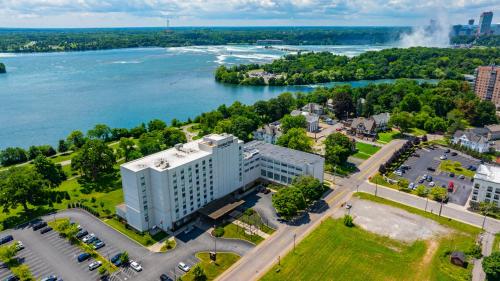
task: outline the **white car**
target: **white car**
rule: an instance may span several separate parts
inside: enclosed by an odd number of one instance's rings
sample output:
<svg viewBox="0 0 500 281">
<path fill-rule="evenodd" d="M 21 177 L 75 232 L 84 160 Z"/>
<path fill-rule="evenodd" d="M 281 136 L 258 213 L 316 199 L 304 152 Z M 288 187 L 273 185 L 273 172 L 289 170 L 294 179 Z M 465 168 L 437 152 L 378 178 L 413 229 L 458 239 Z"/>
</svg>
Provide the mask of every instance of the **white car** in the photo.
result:
<svg viewBox="0 0 500 281">
<path fill-rule="evenodd" d="M 90 271 L 92 271 L 100 267 L 103 264 L 99 261 L 95 261 L 91 263 L 90 263 L 88 267 Z"/>
<path fill-rule="evenodd" d="M 182 262 L 181 261 L 178 265 L 178 268 L 185 272 L 187 272 L 191 269 L 190 268 L 189 266 Z"/>
<path fill-rule="evenodd" d="M 415 183 L 411 182 L 408 187 L 410 189 L 414 189 L 415 187 Z"/>
<path fill-rule="evenodd" d="M 429 184 L 430 187 L 434 187 L 435 185 L 435 184 L 432 180 Z"/>
<path fill-rule="evenodd" d="M 440 157 L 441 160 L 446 160 L 447 158 L 447 156 L 445 155 L 443 155 L 441 156 Z"/>
<path fill-rule="evenodd" d="M 85 243 L 86 243 L 95 237 L 95 235 L 96 234 L 92 233 L 86 236 L 81 240 Z"/>
<path fill-rule="evenodd" d="M 395 174 L 398 176 L 402 176 L 402 171 L 401 170 L 398 170 L 394 171 L 394 175 Z"/>
<path fill-rule="evenodd" d="M 142 267 L 138 262 L 131 260 L 130 261 L 130 267 L 136 271 L 138 271 L 136 272 L 142 271 Z"/>
<path fill-rule="evenodd" d="M 16 244 L 16 250 L 18 251 L 24 249 L 25 247 L 21 241 L 17 241 Z"/>
</svg>

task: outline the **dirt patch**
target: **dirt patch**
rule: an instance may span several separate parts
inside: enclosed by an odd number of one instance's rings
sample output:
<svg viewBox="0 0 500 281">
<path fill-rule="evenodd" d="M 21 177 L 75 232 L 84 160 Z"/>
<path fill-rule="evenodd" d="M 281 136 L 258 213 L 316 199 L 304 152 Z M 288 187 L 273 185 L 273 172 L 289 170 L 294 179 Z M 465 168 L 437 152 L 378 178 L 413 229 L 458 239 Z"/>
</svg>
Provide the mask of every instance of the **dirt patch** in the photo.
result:
<svg viewBox="0 0 500 281">
<path fill-rule="evenodd" d="M 342 217 L 345 213 L 350 212 L 354 219 L 354 223 L 361 228 L 380 235 L 389 237 L 393 239 L 411 243 L 417 240 L 427 240 L 431 238 L 449 234 L 452 230 L 446 228 L 434 221 L 408 212 L 401 209 L 369 201 L 354 198 L 349 202 L 353 205 L 350 211 L 341 209 L 334 214 L 334 217 Z"/>
</svg>

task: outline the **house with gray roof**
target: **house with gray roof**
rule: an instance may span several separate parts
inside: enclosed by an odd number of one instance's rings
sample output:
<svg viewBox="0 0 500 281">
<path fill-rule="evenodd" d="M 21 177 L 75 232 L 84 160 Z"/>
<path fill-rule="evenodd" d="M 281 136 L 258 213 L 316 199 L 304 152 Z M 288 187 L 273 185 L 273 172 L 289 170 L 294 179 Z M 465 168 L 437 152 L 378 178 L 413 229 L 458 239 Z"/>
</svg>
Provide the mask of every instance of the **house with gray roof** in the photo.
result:
<svg viewBox="0 0 500 281">
<path fill-rule="evenodd" d="M 490 141 L 493 140 L 500 140 L 500 124 L 495 124 L 491 125 L 488 125 L 484 127 L 488 130 L 488 138 Z"/>
<path fill-rule="evenodd" d="M 256 130 L 253 134 L 255 140 L 259 140 L 268 143 L 272 144 L 276 144 L 278 138 L 282 136 L 282 134 L 281 125 L 279 121 L 277 121 L 266 125 Z"/>
<path fill-rule="evenodd" d="M 451 142 L 478 152 L 483 153 L 488 152 L 490 147 L 490 143 L 488 139 L 488 131 L 483 128 L 471 128 L 473 129 L 460 130 L 456 131 L 452 138 Z"/>
<path fill-rule="evenodd" d="M 379 113 L 381 114 L 374 115 L 368 118 L 362 117 L 357 117 L 351 122 L 350 131 L 353 134 L 367 136 L 375 136 L 377 132 L 384 131 L 388 129 L 388 124 L 390 117 L 390 113 Z"/>
<path fill-rule="evenodd" d="M 306 118 L 307 128 L 306 128 L 308 132 L 317 132 L 319 129 L 319 115 L 305 111 L 295 110 L 294 110 L 289 114 L 292 116 L 297 116 L 302 115 Z"/>
<path fill-rule="evenodd" d="M 316 103 L 309 103 L 302 107 L 302 111 L 305 112 L 307 112 L 318 115 L 320 116 L 324 114 L 324 111 L 323 106 L 320 105 Z"/>
</svg>

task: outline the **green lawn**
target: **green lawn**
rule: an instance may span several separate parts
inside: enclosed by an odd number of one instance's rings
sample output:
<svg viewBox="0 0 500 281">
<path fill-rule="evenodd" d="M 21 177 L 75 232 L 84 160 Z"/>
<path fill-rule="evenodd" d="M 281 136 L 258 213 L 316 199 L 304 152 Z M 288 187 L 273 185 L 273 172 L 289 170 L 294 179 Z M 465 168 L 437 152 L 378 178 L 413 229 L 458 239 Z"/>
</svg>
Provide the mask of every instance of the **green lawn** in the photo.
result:
<svg viewBox="0 0 500 281">
<path fill-rule="evenodd" d="M 411 128 L 409 131 L 409 133 L 414 135 L 415 136 L 422 136 L 428 133 L 424 130 L 417 128 Z"/>
<path fill-rule="evenodd" d="M 245 233 L 244 229 L 232 223 L 228 223 L 228 224 L 224 226 L 224 233 L 223 237 L 226 238 L 234 238 L 244 240 L 246 240 L 255 244 L 258 244 L 264 240 L 263 238 L 258 235 L 250 235 L 246 233 Z"/>
<path fill-rule="evenodd" d="M 357 153 L 352 156 L 358 158 L 363 159 L 367 159 L 369 158 L 379 150 L 380 150 L 381 147 L 370 144 L 360 142 L 356 142 L 356 145 Z"/>
<path fill-rule="evenodd" d="M 430 244 L 429 241 L 418 241 L 411 244 L 407 244 L 374 234 L 357 227 L 349 228 L 344 225 L 342 220 L 327 219 L 297 246 L 296 250 L 281 259 L 281 265 L 275 265 L 261 280 L 395 280 L 469 280 L 472 268 L 471 264 L 466 270 L 450 264 L 448 253 L 453 250 L 460 250 L 465 251 L 474 245 L 475 238 L 480 229 L 433 215 L 432 219 L 456 230 L 452 235 L 433 240 L 438 243 L 434 256 L 425 256 Z M 425 212 L 390 201 L 378 198 L 359 192 L 356 196 L 405 209 L 413 213 L 421 214 Z M 429 213 L 426 217 L 431 217 Z"/>
<path fill-rule="evenodd" d="M 493 247 L 492 251 L 500 251 L 500 233 L 496 233 L 495 236 Z"/>
<path fill-rule="evenodd" d="M 167 237 L 167 234 L 164 232 L 160 232 L 152 237 L 148 232 L 140 233 L 132 229 L 127 228 L 125 225 L 116 219 L 112 219 L 103 220 L 104 222 L 116 230 L 127 236 L 133 240 L 144 246 L 150 246 L 157 242 L 158 242 Z"/>
<path fill-rule="evenodd" d="M 381 132 L 377 134 L 377 142 L 382 144 L 386 144 L 393 140 L 394 139 L 398 138 L 402 135 L 401 134 L 400 132 L 396 130 L 392 130 L 392 131 L 385 132 Z"/>
<path fill-rule="evenodd" d="M 457 161 L 447 160 L 442 160 L 438 168 L 439 169 L 443 171 L 452 172 L 456 174 L 457 175 L 463 175 L 470 178 L 474 177 L 475 173 L 475 172 L 468 170 L 467 169 L 463 167 L 461 163 Z"/>
<path fill-rule="evenodd" d="M 238 261 L 240 257 L 233 253 L 217 253 L 217 259 L 215 263 L 211 261 L 209 257 L 209 253 L 205 252 L 196 253 L 196 257 L 201 260 L 198 264 L 204 271 L 206 275 L 208 281 L 215 279 L 226 270 L 233 264 Z M 190 272 L 181 277 L 183 281 L 194 281 L 194 277 L 191 270 Z"/>
</svg>

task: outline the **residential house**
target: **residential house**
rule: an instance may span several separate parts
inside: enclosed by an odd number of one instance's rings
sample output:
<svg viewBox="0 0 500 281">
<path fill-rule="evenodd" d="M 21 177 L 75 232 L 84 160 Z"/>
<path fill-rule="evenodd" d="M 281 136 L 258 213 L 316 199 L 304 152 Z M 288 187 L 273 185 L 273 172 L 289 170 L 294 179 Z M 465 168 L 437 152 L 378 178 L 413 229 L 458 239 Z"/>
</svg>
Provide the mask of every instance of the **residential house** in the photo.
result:
<svg viewBox="0 0 500 281">
<path fill-rule="evenodd" d="M 298 110 L 294 110 L 289 114 L 292 116 L 297 116 L 302 115 L 306 118 L 307 128 L 306 128 L 308 132 L 317 132 L 319 129 L 319 115 L 312 113 Z"/>
<path fill-rule="evenodd" d="M 455 132 L 451 141 L 453 144 L 457 144 L 459 145 L 481 153 L 489 152 L 490 144 L 488 138 L 488 130 L 484 128 L 472 128 L 474 129 L 459 130 Z"/>
<path fill-rule="evenodd" d="M 260 128 L 253 133 L 255 141 L 256 140 L 258 140 L 266 142 L 266 143 L 275 144 L 280 136 L 282 135 L 282 131 L 280 125 L 281 125 L 279 121 L 277 121 L 272 123 L 265 125 L 261 128 Z"/>
<path fill-rule="evenodd" d="M 302 107 L 302 111 L 305 112 L 307 112 L 318 115 L 320 116 L 324 114 L 324 111 L 323 106 L 320 105 L 316 103 L 309 103 Z"/>
<path fill-rule="evenodd" d="M 390 119 L 390 113 L 386 112 L 387 113 L 382 113 L 371 116 L 371 117 L 375 122 L 375 131 L 378 132 L 387 130 L 389 128 L 388 124 Z"/>
<path fill-rule="evenodd" d="M 488 140 L 500 140 L 500 124 L 494 124 L 492 125 L 488 125 L 484 127 L 488 130 Z"/>
<path fill-rule="evenodd" d="M 360 117 L 353 119 L 350 126 L 350 132 L 353 134 L 368 136 L 375 136 L 377 132 L 383 131 L 388 129 L 388 125 L 390 117 L 390 113 L 379 113 L 381 114 L 374 115 L 368 118 Z"/>
</svg>

